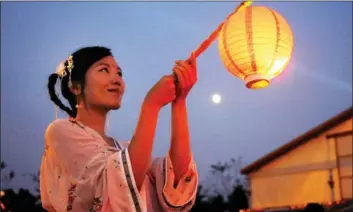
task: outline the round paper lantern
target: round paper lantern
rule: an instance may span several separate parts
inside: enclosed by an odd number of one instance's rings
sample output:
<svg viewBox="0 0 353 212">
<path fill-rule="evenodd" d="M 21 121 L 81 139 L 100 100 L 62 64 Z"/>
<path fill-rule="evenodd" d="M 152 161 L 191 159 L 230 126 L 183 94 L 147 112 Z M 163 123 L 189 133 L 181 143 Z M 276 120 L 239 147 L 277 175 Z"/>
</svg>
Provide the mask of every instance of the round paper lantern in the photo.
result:
<svg viewBox="0 0 353 212">
<path fill-rule="evenodd" d="M 237 77 L 245 81 L 246 86 L 251 89 L 263 88 L 269 85 L 271 79 L 279 75 L 286 67 L 292 55 L 293 43 L 293 34 L 291 29 L 286 20 L 279 14 L 275 11 L 266 7 L 260 6 L 249 6 L 235 13 L 227 19 L 219 35 L 219 50 L 221 58 L 228 71 Z"/>
</svg>

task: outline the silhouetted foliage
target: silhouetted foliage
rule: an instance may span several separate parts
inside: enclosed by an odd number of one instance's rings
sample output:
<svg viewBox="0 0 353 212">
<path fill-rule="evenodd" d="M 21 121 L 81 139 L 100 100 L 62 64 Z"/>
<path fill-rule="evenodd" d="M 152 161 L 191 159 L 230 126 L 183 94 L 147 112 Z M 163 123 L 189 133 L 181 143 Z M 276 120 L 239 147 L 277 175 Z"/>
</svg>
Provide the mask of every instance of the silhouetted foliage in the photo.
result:
<svg viewBox="0 0 353 212">
<path fill-rule="evenodd" d="M 325 209 L 321 204 L 317 203 L 310 203 L 304 208 L 303 212 L 325 212 Z"/>
<path fill-rule="evenodd" d="M 240 170 L 243 164 L 241 158 L 235 159 L 232 158 L 230 161 L 222 162 L 218 162 L 217 164 L 211 165 L 210 176 L 206 179 L 210 182 L 210 191 L 207 191 L 203 186 L 199 186 L 195 204 L 191 211 L 194 212 L 237 212 L 241 209 L 245 209 L 249 208 L 247 195 L 246 182 L 244 178 L 240 173 Z"/>
<path fill-rule="evenodd" d="M 27 189 L 20 188 L 17 193 L 12 189 L 8 189 L 2 190 L 3 192 L 0 198 L 1 207 L 0 211 L 5 212 L 9 211 L 14 212 L 25 212 L 23 211 L 39 212 L 46 211 L 42 207 L 40 202 L 39 189 L 39 172 L 36 174 L 31 174 L 28 176 L 32 176 L 32 181 L 35 183 L 37 195 L 33 194 Z M 15 173 L 12 169 L 8 172 L 5 171 L 7 165 L 3 162 L 0 163 L 1 179 L 1 183 L 7 186 L 15 177 Z"/>
<path fill-rule="evenodd" d="M 7 167 L 6 163 L 2 161 L 0 163 L 1 180 L 1 182 L 2 185 L 7 185 L 15 176 L 15 172 L 12 170 L 11 170 L 8 172 L 5 171 L 5 170 Z"/>
<path fill-rule="evenodd" d="M 226 210 L 227 206 L 226 202 L 224 201 L 223 196 L 219 195 L 213 197 L 209 197 L 205 195 L 202 193 L 203 189 L 204 188 L 200 185 L 198 188 L 198 192 L 197 194 L 195 203 L 191 211 L 194 212 L 222 212 Z"/>
<path fill-rule="evenodd" d="M 2 161 L 0 163 L 0 170 L 6 168 L 6 164 Z"/>
<path fill-rule="evenodd" d="M 40 195 L 40 185 L 39 181 L 40 177 L 39 178 L 40 172 L 38 171 L 37 173 L 25 174 L 22 176 L 26 177 L 30 177 L 33 183 L 34 183 L 33 187 L 34 185 L 34 189 L 37 194 Z"/>
<path fill-rule="evenodd" d="M 242 185 L 237 185 L 236 187 L 235 185 L 233 192 L 228 196 L 228 200 L 229 208 L 228 206 L 229 211 L 238 211 L 241 209 L 248 209 L 249 207 L 248 201 L 247 192 Z"/>
<path fill-rule="evenodd" d="M 1 196 L 1 202 L 4 204 L 5 208 L 4 212 L 6 211 L 17 212 L 22 212 L 26 211 L 37 212 L 45 211 L 42 207 L 39 201 L 39 197 L 32 194 L 29 190 L 20 188 L 18 192 L 14 192 L 12 189 L 8 189 L 4 190 L 5 194 L 2 198 Z"/>
<path fill-rule="evenodd" d="M 225 198 L 233 192 L 234 188 L 234 186 L 241 185 L 243 185 L 245 188 L 247 183 L 243 175 L 241 175 L 240 170 L 244 165 L 240 156 L 236 159 L 232 158 L 228 161 L 223 162 L 219 162 L 210 166 L 210 175 L 207 180 L 211 185 L 211 194 L 209 195 L 216 195 L 220 194 L 221 195 Z"/>
</svg>

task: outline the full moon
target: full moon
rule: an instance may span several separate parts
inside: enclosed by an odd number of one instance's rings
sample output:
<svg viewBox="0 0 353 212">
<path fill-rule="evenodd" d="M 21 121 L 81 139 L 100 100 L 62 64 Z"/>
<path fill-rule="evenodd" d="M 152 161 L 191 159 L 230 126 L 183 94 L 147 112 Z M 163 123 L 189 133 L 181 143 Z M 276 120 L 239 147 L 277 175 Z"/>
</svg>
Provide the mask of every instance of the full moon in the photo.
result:
<svg viewBox="0 0 353 212">
<path fill-rule="evenodd" d="M 212 97 L 212 102 L 216 104 L 219 104 L 221 101 L 221 95 L 217 94 L 213 94 Z"/>
</svg>

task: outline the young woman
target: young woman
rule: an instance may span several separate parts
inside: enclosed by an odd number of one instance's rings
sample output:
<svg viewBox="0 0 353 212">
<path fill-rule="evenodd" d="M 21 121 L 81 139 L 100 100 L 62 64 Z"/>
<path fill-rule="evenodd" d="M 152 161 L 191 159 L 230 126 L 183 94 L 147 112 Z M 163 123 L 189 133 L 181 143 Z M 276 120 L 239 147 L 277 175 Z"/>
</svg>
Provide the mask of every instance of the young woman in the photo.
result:
<svg viewBox="0 0 353 212">
<path fill-rule="evenodd" d="M 108 48 L 95 46 L 80 49 L 59 66 L 57 72 L 49 76 L 48 87 L 51 100 L 71 117 L 67 119 L 58 119 L 52 122 L 48 127 L 45 134 L 45 150 L 42 160 L 40 178 L 41 199 L 44 208 L 50 211 L 65 212 L 63 211 L 85 212 L 92 211 L 113 212 L 148 211 L 146 212 L 189 211 L 194 203 L 197 190 L 198 180 L 197 172 L 190 148 L 186 106 L 186 97 L 196 81 L 196 60 L 184 61 L 177 61 L 173 69 L 174 73 L 178 78 L 178 84 L 176 88 L 173 75 L 163 76 L 148 92 L 143 102 L 137 126 L 130 142 L 120 142 L 107 135 L 105 131 L 106 116 L 109 111 L 119 109 L 125 87 L 121 69 Z M 172 130 L 170 150 L 164 158 L 151 159 L 152 148 L 159 111 L 168 103 L 172 103 Z M 61 79 L 61 94 L 70 103 L 69 107 L 62 103 L 55 91 L 55 86 L 57 79 Z"/>
</svg>

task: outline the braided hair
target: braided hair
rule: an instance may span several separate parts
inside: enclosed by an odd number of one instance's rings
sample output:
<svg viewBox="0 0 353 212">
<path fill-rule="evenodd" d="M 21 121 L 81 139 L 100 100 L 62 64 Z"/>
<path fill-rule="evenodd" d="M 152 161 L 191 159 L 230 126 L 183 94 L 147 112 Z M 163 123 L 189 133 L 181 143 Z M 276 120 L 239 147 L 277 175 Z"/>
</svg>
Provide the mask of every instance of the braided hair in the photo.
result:
<svg viewBox="0 0 353 212">
<path fill-rule="evenodd" d="M 70 78 L 72 82 L 79 83 L 81 86 L 82 91 L 84 91 L 85 81 L 85 76 L 89 68 L 96 62 L 107 56 L 112 56 L 111 50 L 105 47 L 98 46 L 94 46 L 90 47 L 85 47 L 78 50 L 72 54 L 74 66 L 69 74 L 68 67 L 68 61 L 64 62 L 66 75 L 61 80 L 61 94 L 68 102 L 70 106 L 66 106 L 60 99 L 55 90 L 55 86 L 58 79 L 59 75 L 56 73 L 51 74 L 48 79 L 48 90 L 51 101 L 55 104 L 62 110 L 66 112 L 69 116 L 75 118 L 77 114 L 77 110 L 76 106 L 77 102 L 76 96 L 72 93 L 69 87 Z"/>
</svg>

